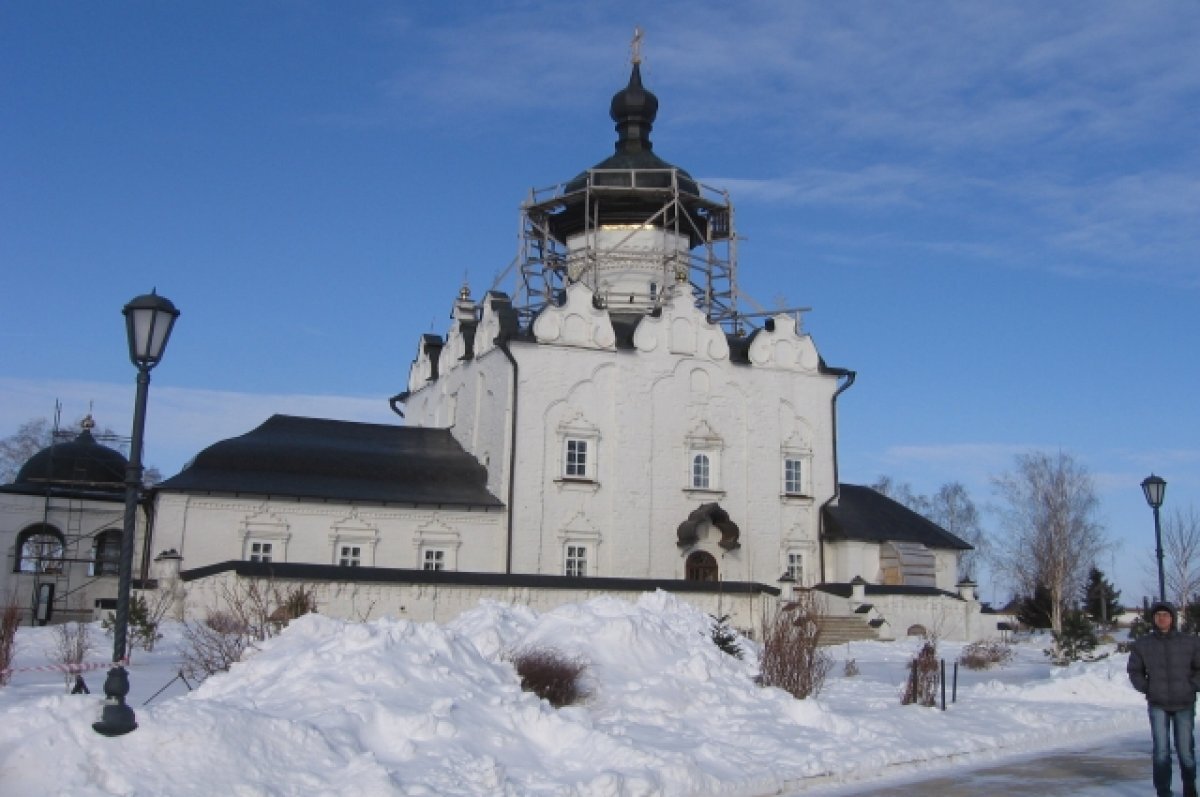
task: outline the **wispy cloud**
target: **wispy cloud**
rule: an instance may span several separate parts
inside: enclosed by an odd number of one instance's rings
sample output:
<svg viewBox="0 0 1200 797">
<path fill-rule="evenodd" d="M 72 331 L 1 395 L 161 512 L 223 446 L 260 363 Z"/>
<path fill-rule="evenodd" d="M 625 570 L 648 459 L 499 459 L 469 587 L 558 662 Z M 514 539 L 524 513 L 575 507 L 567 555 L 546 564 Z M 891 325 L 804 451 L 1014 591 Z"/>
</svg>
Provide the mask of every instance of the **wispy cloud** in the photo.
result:
<svg viewBox="0 0 1200 797">
<path fill-rule="evenodd" d="M 936 178 L 913 167 L 873 164 L 857 170 L 808 170 L 796 176 L 772 179 L 724 178 L 703 178 L 703 182 L 724 188 L 742 200 L 766 202 L 788 202 L 797 204 L 850 205 L 860 208 L 867 206 L 920 206 L 922 194 L 935 188 Z"/>
<path fill-rule="evenodd" d="M 535 1 L 474 13 L 393 25 L 390 36 L 421 36 L 420 60 L 405 57 L 385 86 L 386 99 L 424 123 L 520 112 L 533 130 L 556 115 L 590 106 L 625 76 L 624 47 L 634 23 L 647 29 L 645 74 L 669 108 L 659 122 L 737 148 L 737 135 L 751 125 L 775 143 L 770 160 L 756 159 L 770 174 L 712 178 L 744 201 L 787 202 L 827 208 L 938 208 L 938 213 L 996 203 L 986 235 L 994 240 L 995 264 L 1028 263 L 1031 245 L 1046 250 L 1039 267 L 1081 278 L 1133 275 L 1150 262 L 1161 280 L 1187 287 L 1200 286 L 1200 163 L 1193 151 L 1200 124 L 1192 110 L 1200 93 L 1200 6 L 1068 2 L 1050 8 L 1029 3 L 994 4 L 762 2 L 731 4 L 665 2 L 650 9 L 631 1 L 606 5 L 603 13 L 575 4 Z M 944 218 L 940 234 L 923 233 L 906 244 L 971 251 L 975 234 Z"/>
</svg>

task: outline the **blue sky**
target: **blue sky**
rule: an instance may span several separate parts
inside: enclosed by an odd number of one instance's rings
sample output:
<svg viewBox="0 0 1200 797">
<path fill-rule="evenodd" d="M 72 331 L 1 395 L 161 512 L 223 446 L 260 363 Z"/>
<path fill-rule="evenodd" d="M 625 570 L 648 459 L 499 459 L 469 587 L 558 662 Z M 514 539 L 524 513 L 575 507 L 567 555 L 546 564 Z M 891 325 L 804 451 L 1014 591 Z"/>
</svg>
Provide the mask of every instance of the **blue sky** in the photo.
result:
<svg viewBox="0 0 1200 797">
<path fill-rule="evenodd" d="M 1168 480 L 1166 511 L 1200 504 L 1199 350 L 1200 337 L 1200 5 L 1193 3 L 1035 2 L 689 2 L 339 3 L 315 2 L 9 2 L 0 7 L 0 269 L 5 276 L 0 338 L 0 435 L 62 403 L 64 419 L 75 420 L 93 403 L 99 423 L 124 431 L 130 423 L 134 370 L 127 361 L 120 308 L 154 286 L 183 310 L 164 362 L 153 374 L 146 460 L 171 473 L 207 443 L 251 429 L 274 411 L 391 422 L 385 398 L 403 389 L 419 334 L 446 331 L 451 302 L 465 278 L 479 295 L 517 254 L 518 206 L 529 190 L 564 181 L 609 155 L 614 138 L 607 102 L 627 77 L 632 27 L 646 28 L 644 80 L 660 99 L 655 152 L 708 183 L 729 188 L 738 214 L 741 289 L 763 306 L 809 306 L 804 323 L 828 363 L 858 371 L 858 382 L 839 400 L 842 480 L 867 484 L 885 473 L 926 493 L 960 479 L 982 506 L 994 499 L 988 478 L 1012 466 L 1013 454 L 1036 449 L 1072 452 L 1094 474 L 1115 551 L 1102 564 L 1134 600 L 1149 588 L 1154 524 L 1137 485 L 1152 470 Z"/>
</svg>

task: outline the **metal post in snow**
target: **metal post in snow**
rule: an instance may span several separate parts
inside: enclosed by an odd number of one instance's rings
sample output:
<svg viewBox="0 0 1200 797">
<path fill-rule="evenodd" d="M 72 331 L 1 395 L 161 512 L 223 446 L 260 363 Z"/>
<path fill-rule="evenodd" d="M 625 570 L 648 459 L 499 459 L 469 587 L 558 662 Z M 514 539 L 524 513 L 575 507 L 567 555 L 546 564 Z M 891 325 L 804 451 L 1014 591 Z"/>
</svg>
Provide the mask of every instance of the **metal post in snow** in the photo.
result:
<svg viewBox="0 0 1200 797">
<path fill-rule="evenodd" d="M 946 711 L 946 663 L 944 657 L 940 662 L 940 679 L 941 701 L 941 710 Z"/>
</svg>

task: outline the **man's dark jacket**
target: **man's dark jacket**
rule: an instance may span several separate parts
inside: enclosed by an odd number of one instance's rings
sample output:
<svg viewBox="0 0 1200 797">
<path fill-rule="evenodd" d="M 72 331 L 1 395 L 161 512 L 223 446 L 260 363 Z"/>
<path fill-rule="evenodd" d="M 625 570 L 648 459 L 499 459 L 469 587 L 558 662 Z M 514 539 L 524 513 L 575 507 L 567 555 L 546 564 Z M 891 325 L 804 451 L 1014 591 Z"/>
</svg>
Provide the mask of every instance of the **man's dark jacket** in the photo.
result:
<svg viewBox="0 0 1200 797">
<path fill-rule="evenodd" d="M 1170 630 L 1165 632 L 1154 629 L 1133 642 L 1127 666 L 1127 673 L 1134 688 L 1145 695 L 1149 704 L 1169 711 L 1184 710 L 1194 705 L 1197 691 L 1200 687 L 1200 638 L 1179 633 L 1175 628 L 1175 614 L 1174 607 L 1164 607 L 1171 612 L 1173 620 Z M 1159 609 L 1160 605 L 1156 604 L 1151 611 Z"/>
</svg>

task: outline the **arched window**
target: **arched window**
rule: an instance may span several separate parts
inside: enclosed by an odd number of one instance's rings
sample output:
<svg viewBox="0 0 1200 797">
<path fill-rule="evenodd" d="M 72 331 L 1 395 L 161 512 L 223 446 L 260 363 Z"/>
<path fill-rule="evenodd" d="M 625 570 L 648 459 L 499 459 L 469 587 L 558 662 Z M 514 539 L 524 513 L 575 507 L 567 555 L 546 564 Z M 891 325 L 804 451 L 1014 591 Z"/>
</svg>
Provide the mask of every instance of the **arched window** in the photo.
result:
<svg viewBox="0 0 1200 797">
<path fill-rule="evenodd" d="M 18 535 L 16 547 L 17 554 L 14 572 L 55 574 L 62 572 L 63 565 L 64 537 L 55 527 L 44 524 L 39 524 L 25 530 Z"/>
<path fill-rule="evenodd" d="M 98 534 L 94 539 L 94 556 L 92 566 L 92 575 L 101 576 L 114 576 L 119 574 L 120 551 L 121 549 L 122 531 L 117 529 L 108 529 Z"/>
<path fill-rule="evenodd" d="M 714 582 L 718 580 L 718 568 L 716 560 L 710 553 L 703 551 L 695 551 L 687 557 L 685 565 L 685 579 L 691 581 Z"/>
</svg>

